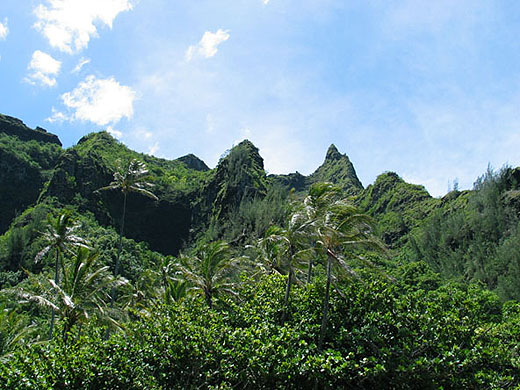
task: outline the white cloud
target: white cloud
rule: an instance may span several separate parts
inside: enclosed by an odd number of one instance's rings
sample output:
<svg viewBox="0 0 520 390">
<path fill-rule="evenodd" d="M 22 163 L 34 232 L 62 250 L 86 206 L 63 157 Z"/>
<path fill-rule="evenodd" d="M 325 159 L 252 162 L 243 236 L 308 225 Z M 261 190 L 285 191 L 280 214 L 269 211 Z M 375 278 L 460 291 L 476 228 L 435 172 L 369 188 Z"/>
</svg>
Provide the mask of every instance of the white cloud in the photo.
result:
<svg viewBox="0 0 520 390">
<path fill-rule="evenodd" d="M 69 54 L 74 52 L 78 52 L 87 47 L 91 37 L 98 37 L 98 32 L 95 24 L 105 25 L 112 29 L 112 23 L 120 12 L 132 10 L 132 5 L 129 0 L 46 0 L 48 5 L 41 4 L 35 8 L 34 12 L 38 20 L 34 25 L 48 40 L 51 46 Z"/>
<path fill-rule="evenodd" d="M 65 114 L 59 111 L 54 107 L 52 107 L 52 116 L 48 118 L 46 118 L 46 121 L 52 123 L 58 122 L 59 123 L 63 122 L 70 119 Z"/>
<path fill-rule="evenodd" d="M 111 126 L 108 126 L 106 129 L 107 132 L 117 139 L 121 139 L 123 137 L 123 133 L 120 131 L 115 129 Z"/>
<path fill-rule="evenodd" d="M 160 148 L 158 143 L 157 141 L 154 145 L 149 147 L 148 152 L 147 154 L 151 155 L 155 155 Z"/>
<path fill-rule="evenodd" d="M 269 0 L 263 0 L 263 4 L 266 5 L 271 1 Z"/>
<path fill-rule="evenodd" d="M 61 62 L 55 59 L 51 56 L 37 49 L 33 54 L 30 62 L 28 68 L 31 72 L 25 80 L 33 85 L 38 84 L 51 87 L 56 85 L 56 77 L 59 73 L 61 68 Z"/>
<path fill-rule="evenodd" d="M 193 45 L 188 48 L 185 55 L 185 59 L 189 62 L 196 55 L 205 58 L 209 58 L 214 56 L 218 51 L 218 46 L 225 41 L 229 39 L 230 35 L 228 30 L 219 29 L 214 33 L 206 31 L 197 46 L 193 46 Z"/>
<path fill-rule="evenodd" d="M 0 40 L 2 40 L 6 39 L 7 35 L 8 35 L 9 31 L 7 23 L 7 17 L 6 19 L 5 17 L 4 22 L 0 22 Z"/>
<path fill-rule="evenodd" d="M 92 61 L 90 59 L 82 57 L 74 68 L 71 72 L 72 73 L 79 73 L 83 67 L 83 66 L 88 64 Z"/>
<path fill-rule="evenodd" d="M 90 75 L 73 90 L 62 95 L 61 98 L 66 107 L 73 112 L 69 115 L 59 112 L 54 114 L 49 120 L 53 120 L 54 117 L 61 116 L 70 121 L 76 120 L 93 122 L 101 126 L 118 123 L 123 117 L 131 118 L 133 114 L 133 105 L 135 98 L 135 91 L 127 86 L 120 85 L 114 78 L 102 79 L 98 79 L 94 76 Z"/>
</svg>

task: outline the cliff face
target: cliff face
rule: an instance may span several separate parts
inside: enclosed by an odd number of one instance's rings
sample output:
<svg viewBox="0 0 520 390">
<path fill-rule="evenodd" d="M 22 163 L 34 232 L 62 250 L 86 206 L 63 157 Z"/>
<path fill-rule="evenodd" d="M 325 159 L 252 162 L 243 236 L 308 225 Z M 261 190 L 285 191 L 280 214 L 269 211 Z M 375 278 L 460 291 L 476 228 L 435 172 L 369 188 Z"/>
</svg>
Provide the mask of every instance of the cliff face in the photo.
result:
<svg viewBox="0 0 520 390">
<path fill-rule="evenodd" d="M 33 130 L 24 125 L 22 121 L 8 116 L 0 115 L 0 230 L 0 234 L 6 231 L 14 217 L 36 202 L 44 184 L 48 179 L 57 160 L 62 151 L 58 137 L 41 129 Z"/>
<path fill-rule="evenodd" d="M 118 229 L 120 225 L 123 199 L 119 191 L 95 191 L 111 183 L 117 160 L 126 161 L 134 158 L 143 161 L 149 170 L 154 193 L 159 197 L 159 201 L 153 201 L 144 196 L 133 193 L 129 195 L 125 231 L 127 237 L 147 242 L 152 249 L 167 254 L 176 254 L 183 245 L 208 229 L 217 226 L 214 239 L 230 228 L 230 220 L 243 205 L 261 200 L 277 185 L 293 190 L 303 198 L 313 183 L 321 181 L 331 182 L 341 187 L 345 196 L 354 198 L 361 209 L 375 217 L 379 223 L 381 234 L 386 243 L 392 247 L 401 245 L 411 231 L 434 210 L 440 207 L 463 207 L 467 199 L 467 193 L 451 193 L 442 199 L 433 199 L 423 187 L 407 183 L 396 174 L 389 172 L 380 175 L 373 184 L 364 189 L 349 158 L 333 145 L 328 148 L 323 164 L 307 177 L 299 173 L 266 176 L 263 160 L 255 146 L 247 140 L 232 148 L 214 169 L 209 169 L 203 161 L 191 154 L 172 160 L 159 159 L 132 151 L 105 132 L 89 134 L 81 139 L 77 145 L 64 151 L 57 137 L 41 129 L 31 130 L 18 119 L 0 115 L 0 233 L 5 232 L 13 218 L 38 200 L 51 199 L 60 207 L 73 206 L 81 212 L 90 212 L 100 224 Z M 517 185 L 520 181 L 520 168 L 508 170 L 508 191 L 503 194 L 504 201 L 520 214 L 520 192 Z"/>
<path fill-rule="evenodd" d="M 267 180 L 262 157 L 260 155 L 258 149 L 250 141 L 245 140 L 233 148 L 218 164 L 214 178 L 208 186 L 208 200 L 212 206 L 212 216 L 217 219 L 225 218 L 227 214 L 240 204 L 245 199 L 252 199 L 265 196 L 267 189 Z"/>
<path fill-rule="evenodd" d="M 81 211 L 91 212 L 102 225 L 111 225 L 119 229 L 121 221 L 123 198 L 121 192 L 116 190 L 102 191 L 97 190 L 108 185 L 113 179 L 113 173 L 117 160 L 126 161 L 135 158 L 145 162 L 151 174 L 149 180 L 155 186 L 151 189 L 160 200 L 155 201 L 143 195 L 132 193 L 128 194 L 124 236 L 149 243 L 151 249 L 167 254 L 176 254 L 189 237 L 192 224 L 192 205 L 197 198 L 202 178 L 202 173 L 194 169 L 189 169 L 183 161 L 169 161 L 139 154 L 128 149 L 106 133 L 96 133 L 85 137 L 74 147 L 66 151 L 58 161 L 55 170 L 43 195 L 45 197 L 54 197 L 61 205 L 74 205 Z"/>
</svg>

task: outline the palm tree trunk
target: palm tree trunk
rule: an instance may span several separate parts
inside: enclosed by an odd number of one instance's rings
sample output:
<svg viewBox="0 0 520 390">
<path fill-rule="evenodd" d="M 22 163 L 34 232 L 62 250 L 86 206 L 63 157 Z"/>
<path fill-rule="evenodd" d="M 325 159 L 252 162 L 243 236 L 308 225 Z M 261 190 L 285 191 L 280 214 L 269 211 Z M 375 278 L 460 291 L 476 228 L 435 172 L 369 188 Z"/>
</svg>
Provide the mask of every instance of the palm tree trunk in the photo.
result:
<svg viewBox="0 0 520 390">
<path fill-rule="evenodd" d="M 328 319 L 329 300 L 330 296 L 331 271 L 332 261 L 330 252 L 328 253 L 327 260 L 327 277 L 325 294 L 324 301 L 322 319 L 321 327 L 320 332 L 320 337 L 318 345 L 318 350 L 322 350 Z"/>
<path fill-rule="evenodd" d="M 209 291 L 205 291 L 205 299 L 207 304 L 210 309 L 212 309 L 212 295 Z"/>
<path fill-rule="evenodd" d="M 122 214 L 120 231 L 119 240 L 118 250 L 115 267 L 114 272 L 114 276 L 117 277 L 119 272 L 120 262 L 120 257 L 122 249 L 122 239 L 124 231 L 125 216 L 126 212 L 127 197 L 127 193 L 125 191 L 124 195 L 123 210 Z M 112 309 L 117 298 L 117 292 L 116 287 L 117 286 L 113 285 L 111 291 L 110 305 L 110 309 Z M 110 329 L 108 326 L 105 335 L 107 341 L 110 336 Z"/>
<path fill-rule="evenodd" d="M 56 285 L 59 285 L 59 250 L 57 246 L 56 249 L 55 270 L 55 279 Z M 55 319 L 55 312 L 54 308 L 52 308 L 51 319 L 51 321 L 49 333 L 49 339 L 51 340 L 53 336 L 53 331 Z"/>
<path fill-rule="evenodd" d="M 310 256 L 308 264 L 307 279 L 307 284 L 310 284 L 311 280 L 313 264 L 312 256 L 311 258 Z M 311 243 L 311 244 L 314 249 L 315 247 L 315 243 L 313 239 Z"/>
<path fill-rule="evenodd" d="M 122 250 L 122 239 L 124 232 L 125 217 L 126 213 L 127 195 L 125 192 L 124 194 L 123 210 L 122 214 L 120 231 L 119 240 L 118 250 L 115 267 L 114 272 L 114 276 L 117 277 L 119 273 L 120 263 L 120 258 Z M 115 285 L 113 285 L 111 293 L 111 299 L 110 308 L 113 308 L 117 293 Z"/>
<path fill-rule="evenodd" d="M 312 258 L 309 258 L 308 266 L 307 277 L 307 284 L 310 284 L 311 280 L 312 271 L 313 263 Z"/>
<path fill-rule="evenodd" d="M 115 269 L 114 273 L 116 277 L 117 276 L 119 272 L 120 262 L 120 257 L 122 249 L 122 239 L 124 232 L 125 219 L 126 211 L 127 199 L 127 195 L 125 192 L 124 196 L 123 209 L 121 221 L 120 235 L 119 238 L 118 253 L 116 261 Z"/>
<path fill-rule="evenodd" d="M 289 302 L 290 292 L 292 284 L 293 275 L 293 271 L 292 266 L 289 271 L 286 287 L 286 290 L 284 300 L 284 308 L 282 313 L 281 324 L 283 325 L 286 319 L 288 313 L 289 307 Z"/>
</svg>

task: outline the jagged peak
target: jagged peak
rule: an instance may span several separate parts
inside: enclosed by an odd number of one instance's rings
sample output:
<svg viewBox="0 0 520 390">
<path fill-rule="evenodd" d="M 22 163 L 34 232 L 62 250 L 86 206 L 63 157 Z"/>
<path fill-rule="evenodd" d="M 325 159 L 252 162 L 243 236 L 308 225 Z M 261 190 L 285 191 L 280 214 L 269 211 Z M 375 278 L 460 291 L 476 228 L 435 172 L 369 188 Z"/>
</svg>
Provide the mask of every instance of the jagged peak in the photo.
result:
<svg viewBox="0 0 520 390">
<path fill-rule="evenodd" d="M 358 178 L 353 165 L 346 154 L 341 154 L 335 145 L 331 144 L 327 151 L 325 159 L 322 165 L 313 173 L 309 176 L 310 182 L 323 181 L 327 181 L 341 186 L 346 192 L 355 193 L 364 188 Z"/>
<path fill-rule="evenodd" d="M 391 171 L 387 171 L 377 176 L 376 180 L 374 184 L 375 185 L 377 185 L 385 181 L 390 181 L 394 183 L 403 182 L 405 181 L 395 172 Z"/>
<path fill-rule="evenodd" d="M 366 189 L 373 194 L 376 198 L 382 196 L 386 193 L 392 193 L 397 187 L 402 188 L 406 188 L 410 191 L 413 190 L 413 193 L 416 199 L 423 198 L 429 198 L 431 197 L 427 190 L 422 185 L 412 184 L 407 182 L 396 173 L 391 171 L 387 171 L 379 175 L 376 179 L 374 183 Z"/>
<path fill-rule="evenodd" d="M 334 144 L 331 144 L 328 149 L 326 154 L 325 161 L 330 160 L 336 160 L 341 158 L 342 157 L 346 157 L 346 155 L 342 155 Z"/>
<path fill-rule="evenodd" d="M 258 149 L 249 139 L 245 139 L 231 148 L 223 160 L 228 160 L 239 153 L 245 152 L 248 156 L 250 160 L 256 164 L 259 169 L 264 169 L 263 159 L 260 154 Z"/>
</svg>

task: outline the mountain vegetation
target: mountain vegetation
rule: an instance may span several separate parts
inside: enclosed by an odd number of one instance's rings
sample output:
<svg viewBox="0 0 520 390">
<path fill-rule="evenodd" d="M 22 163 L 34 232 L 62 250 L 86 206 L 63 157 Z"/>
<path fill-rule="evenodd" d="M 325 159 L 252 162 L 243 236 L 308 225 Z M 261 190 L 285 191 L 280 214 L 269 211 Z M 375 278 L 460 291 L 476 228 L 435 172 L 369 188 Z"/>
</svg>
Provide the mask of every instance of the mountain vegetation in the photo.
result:
<svg viewBox="0 0 520 390">
<path fill-rule="evenodd" d="M 226 152 L 213 170 L 192 154 L 171 161 L 133 152 L 106 132 L 89 134 L 65 150 L 57 137 L 40 128 L 31 130 L 16 118 L 0 116 L 0 389 L 86 389 L 285 388 L 495 389 L 520 388 L 520 168 L 488 169 L 475 183 L 473 190 L 453 190 L 441 198 L 432 198 L 423 186 L 407 183 L 394 172 L 385 172 L 364 189 L 349 158 L 331 145 L 321 166 L 312 174 L 267 175 L 258 148 L 247 139 Z"/>
</svg>

